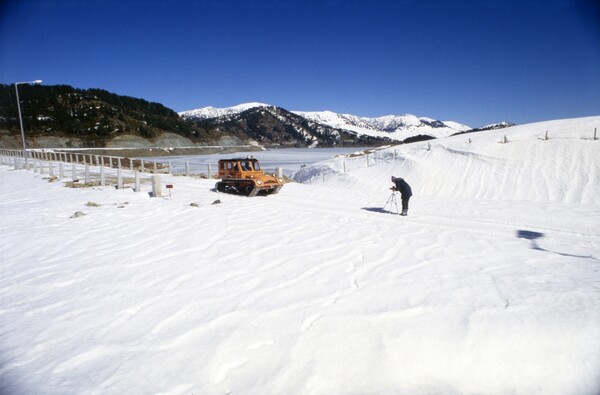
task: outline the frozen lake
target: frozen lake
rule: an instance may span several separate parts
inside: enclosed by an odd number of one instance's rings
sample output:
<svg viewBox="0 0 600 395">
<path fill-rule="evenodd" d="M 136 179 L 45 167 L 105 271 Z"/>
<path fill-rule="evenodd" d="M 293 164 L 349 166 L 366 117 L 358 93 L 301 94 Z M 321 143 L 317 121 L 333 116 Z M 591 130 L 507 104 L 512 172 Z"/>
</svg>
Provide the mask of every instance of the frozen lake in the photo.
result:
<svg viewBox="0 0 600 395">
<path fill-rule="evenodd" d="M 264 151 L 241 152 L 224 154 L 216 154 L 181 156 L 147 158 L 162 163 L 167 163 L 171 161 L 174 173 L 181 173 L 185 172 L 185 163 L 189 161 L 190 172 L 194 174 L 207 172 L 208 164 L 212 164 L 215 172 L 218 160 L 240 157 L 244 157 L 251 155 L 258 159 L 264 169 L 271 171 L 278 167 L 282 167 L 283 171 L 286 176 L 291 176 L 305 165 L 309 165 L 316 162 L 329 159 L 342 154 L 347 154 L 367 149 L 369 147 L 346 147 L 344 148 L 294 148 L 276 149 Z"/>
</svg>

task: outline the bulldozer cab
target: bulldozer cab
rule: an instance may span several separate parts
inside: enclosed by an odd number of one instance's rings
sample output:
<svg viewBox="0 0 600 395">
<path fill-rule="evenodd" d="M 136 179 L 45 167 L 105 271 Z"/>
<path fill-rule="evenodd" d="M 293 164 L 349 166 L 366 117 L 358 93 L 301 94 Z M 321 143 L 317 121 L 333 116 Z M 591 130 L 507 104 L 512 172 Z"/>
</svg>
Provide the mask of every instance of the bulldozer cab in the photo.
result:
<svg viewBox="0 0 600 395">
<path fill-rule="evenodd" d="M 217 177 L 222 180 L 215 185 L 216 191 L 251 196 L 255 196 L 258 194 L 276 194 L 284 184 L 284 180 L 273 175 L 265 174 L 261 168 L 258 160 L 252 157 L 245 158 L 223 159 L 218 161 L 218 173 Z"/>
<path fill-rule="evenodd" d="M 256 172 L 261 172 L 260 163 L 255 159 L 232 159 L 228 160 L 219 160 L 219 177 L 227 176 L 234 177 L 242 178 L 246 176 L 250 176 Z"/>
</svg>

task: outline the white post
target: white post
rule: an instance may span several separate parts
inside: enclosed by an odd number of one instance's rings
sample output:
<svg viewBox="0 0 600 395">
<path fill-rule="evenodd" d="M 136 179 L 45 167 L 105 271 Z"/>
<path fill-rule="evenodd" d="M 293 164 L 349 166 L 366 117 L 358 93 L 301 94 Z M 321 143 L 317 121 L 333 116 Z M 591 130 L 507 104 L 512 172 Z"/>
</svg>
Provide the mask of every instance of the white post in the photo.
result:
<svg viewBox="0 0 600 395">
<path fill-rule="evenodd" d="M 133 158 L 129 158 L 129 163 L 130 171 L 134 172 L 132 171 L 134 170 L 133 163 Z"/>
<path fill-rule="evenodd" d="M 123 189 L 123 180 L 121 167 L 119 166 L 117 170 L 117 189 Z"/>
<path fill-rule="evenodd" d="M 145 172 L 145 168 L 144 159 L 141 159 L 141 171 L 144 172 Z"/>
<path fill-rule="evenodd" d="M 160 176 L 158 175 L 153 175 L 152 178 L 152 197 L 162 197 L 162 194 L 160 180 Z"/>
<path fill-rule="evenodd" d="M 77 166 L 75 162 L 73 162 L 72 165 L 72 181 L 74 182 L 78 181 L 77 174 Z"/>
<path fill-rule="evenodd" d="M 170 159 L 168 162 L 168 168 L 169 174 L 173 174 L 172 162 Z"/>
<path fill-rule="evenodd" d="M 278 178 L 283 178 L 283 168 L 281 167 L 277 167 L 276 170 Z"/>
<path fill-rule="evenodd" d="M 157 172 L 157 163 L 156 161 L 157 160 L 153 161 L 153 173 L 156 174 Z"/>
<path fill-rule="evenodd" d="M 134 191 L 137 192 L 141 192 L 140 183 L 140 175 L 138 171 L 135 171 L 135 187 Z"/>
<path fill-rule="evenodd" d="M 346 162 L 347 161 L 343 160 L 343 173 L 346 173 Z"/>
<path fill-rule="evenodd" d="M 85 184 L 88 184 L 90 182 L 89 165 L 88 163 L 85 163 L 85 173 L 84 180 Z"/>
<path fill-rule="evenodd" d="M 63 162 L 59 162 L 59 176 L 61 179 L 64 178 L 64 171 Z"/>
<path fill-rule="evenodd" d="M 185 175 L 189 177 L 190 175 L 189 161 L 185 161 Z"/>
<path fill-rule="evenodd" d="M 367 167 L 368 168 L 370 167 L 369 162 L 369 156 L 367 153 L 366 157 Z"/>
<path fill-rule="evenodd" d="M 103 165 L 101 165 L 100 168 L 100 184 L 101 186 L 105 186 L 106 185 L 105 178 L 105 170 Z"/>
<path fill-rule="evenodd" d="M 54 177 L 54 172 L 53 163 L 51 160 L 49 163 L 49 173 L 50 177 Z"/>
<path fill-rule="evenodd" d="M 212 165 L 210 162 L 208 165 L 208 178 L 211 179 L 212 177 Z"/>
<path fill-rule="evenodd" d="M 18 160 L 16 156 L 14 159 L 14 170 L 18 170 Z"/>
</svg>

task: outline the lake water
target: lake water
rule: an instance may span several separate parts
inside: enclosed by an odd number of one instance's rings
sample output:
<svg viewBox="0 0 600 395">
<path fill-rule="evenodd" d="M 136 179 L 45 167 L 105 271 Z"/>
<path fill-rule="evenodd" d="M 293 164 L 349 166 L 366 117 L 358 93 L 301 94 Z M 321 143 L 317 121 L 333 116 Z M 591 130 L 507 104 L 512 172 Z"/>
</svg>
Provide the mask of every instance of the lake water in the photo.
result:
<svg viewBox="0 0 600 395">
<path fill-rule="evenodd" d="M 367 149 L 369 147 L 346 147 L 344 148 L 288 148 L 263 151 L 242 152 L 223 154 L 214 154 L 147 158 L 162 163 L 168 163 L 170 160 L 174 173 L 184 173 L 186 160 L 189 164 L 190 172 L 194 174 L 203 173 L 207 173 L 208 164 L 212 165 L 213 172 L 216 172 L 218 160 L 223 159 L 237 158 L 239 157 L 244 158 L 249 155 L 258 159 L 261 164 L 262 168 L 270 172 L 275 170 L 278 167 L 282 167 L 285 175 L 290 176 L 292 175 L 303 167 L 319 161 L 326 160 L 342 154 L 347 154 Z"/>
</svg>

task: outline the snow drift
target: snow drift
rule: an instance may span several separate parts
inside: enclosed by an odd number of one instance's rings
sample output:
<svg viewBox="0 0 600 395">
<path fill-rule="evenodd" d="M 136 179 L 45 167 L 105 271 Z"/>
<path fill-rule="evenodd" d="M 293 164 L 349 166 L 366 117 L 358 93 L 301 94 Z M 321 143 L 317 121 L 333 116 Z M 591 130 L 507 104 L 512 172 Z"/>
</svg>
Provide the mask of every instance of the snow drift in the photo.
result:
<svg viewBox="0 0 600 395">
<path fill-rule="evenodd" d="M 594 128 L 599 128 L 600 122 L 598 116 L 568 121 L 563 120 L 544 122 L 492 131 L 465 134 L 438 140 L 401 146 L 375 153 L 371 161 L 378 164 L 378 174 L 368 176 L 374 171 L 367 169 L 360 169 L 332 182 L 341 187 L 356 189 L 377 189 L 392 173 L 408 177 L 420 196 L 537 201 L 544 202 L 587 203 L 600 204 L 600 166 L 598 141 L 593 140 Z M 324 167 L 331 173 L 343 173 L 342 158 L 325 161 L 296 173 L 295 178 L 301 182 L 309 182 L 314 178 L 319 179 Z"/>
<path fill-rule="evenodd" d="M 284 394 L 519 394 L 594 395 L 600 393 L 600 187 L 599 182 L 600 142 L 590 139 L 600 117 L 542 123 L 385 149 L 371 155 L 368 168 L 364 158 L 335 158 L 301 170 L 296 176 L 307 184 L 289 183 L 276 195 L 258 199 L 218 194 L 212 190 L 215 181 L 166 176 L 162 181 L 174 185 L 172 199 L 150 199 L 147 194 L 111 188 L 68 189 L 31 172 L 0 166 L 0 250 L 3 264 L 0 274 L 0 393 L 15 394 Z M 390 175 L 405 176 L 415 193 L 406 219 L 380 210 L 389 195 Z M 76 210 L 86 215 L 71 219 Z"/>
</svg>

